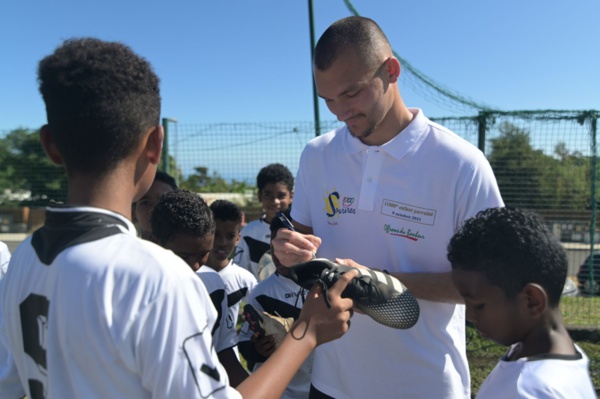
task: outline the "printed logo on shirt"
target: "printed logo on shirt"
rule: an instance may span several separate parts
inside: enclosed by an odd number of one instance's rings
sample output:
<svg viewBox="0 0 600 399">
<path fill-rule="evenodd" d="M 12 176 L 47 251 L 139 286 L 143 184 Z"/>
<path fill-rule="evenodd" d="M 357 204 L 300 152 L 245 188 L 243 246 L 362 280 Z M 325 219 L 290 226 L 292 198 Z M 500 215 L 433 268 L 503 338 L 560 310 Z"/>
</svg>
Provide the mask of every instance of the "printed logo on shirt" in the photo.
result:
<svg viewBox="0 0 600 399">
<path fill-rule="evenodd" d="M 386 199 L 384 199 L 382 203 L 381 213 L 384 215 L 390 216 L 412 222 L 431 226 L 435 225 L 436 210 L 419 207 L 407 204 Z"/>
<path fill-rule="evenodd" d="M 356 208 L 352 207 L 354 203 L 355 199 L 354 197 L 345 197 L 341 196 L 339 192 L 334 188 L 332 192 L 328 192 L 324 199 L 323 197 L 325 205 L 324 209 L 327 217 L 328 218 L 327 223 L 331 225 L 337 225 L 341 215 L 346 214 L 356 214 Z M 340 198 L 341 200 L 341 209 L 340 206 Z"/>
<path fill-rule="evenodd" d="M 393 226 L 389 224 L 384 224 L 384 230 L 387 234 L 404 238 L 414 241 L 418 241 L 425 238 L 426 237 L 417 230 L 410 229 L 410 228 L 406 229 L 403 227 L 398 228 Z"/>
</svg>

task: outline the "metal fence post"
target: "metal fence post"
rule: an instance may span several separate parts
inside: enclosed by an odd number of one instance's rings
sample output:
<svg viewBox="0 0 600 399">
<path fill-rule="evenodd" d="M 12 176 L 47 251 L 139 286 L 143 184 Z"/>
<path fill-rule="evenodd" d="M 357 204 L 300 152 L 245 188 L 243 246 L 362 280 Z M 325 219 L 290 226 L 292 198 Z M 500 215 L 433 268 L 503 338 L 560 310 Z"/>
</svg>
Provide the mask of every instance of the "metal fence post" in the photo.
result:
<svg viewBox="0 0 600 399">
<path fill-rule="evenodd" d="M 477 117 L 478 125 L 478 147 L 485 155 L 486 132 L 487 125 L 487 121 L 489 116 L 489 111 L 480 111 Z"/>
<path fill-rule="evenodd" d="M 592 293 L 594 293 L 595 282 L 594 269 L 594 257 L 595 235 L 597 211 L 597 180 L 598 176 L 597 166 L 598 162 L 597 155 L 597 113 L 594 111 L 588 111 L 580 118 L 585 122 L 586 119 L 590 121 L 590 130 L 592 154 L 591 163 L 591 217 L 589 230 L 590 238 L 590 255 L 588 264 L 590 273 L 589 280 L 591 281 Z"/>
</svg>

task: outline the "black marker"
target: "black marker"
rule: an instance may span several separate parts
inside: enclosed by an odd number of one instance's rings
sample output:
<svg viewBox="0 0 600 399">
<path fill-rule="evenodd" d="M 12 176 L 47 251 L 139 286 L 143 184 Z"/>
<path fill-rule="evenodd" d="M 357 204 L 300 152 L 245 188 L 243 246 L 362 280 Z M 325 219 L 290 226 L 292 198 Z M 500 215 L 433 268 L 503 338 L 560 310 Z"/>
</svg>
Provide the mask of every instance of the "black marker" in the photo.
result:
<svg viewBox="0 0 600 399">
<path fill-rule="evenodd" d="M 276 215 L 276 216 L 285 228 L 291 231 L 295 231 L 293 225 L 290 220 L 286 217 L 284 213 L 280 211 L 278 211 Z M 315 253 L 311 251 L 311 252 L 313 259 L 317 258 Z"/>
</svg>

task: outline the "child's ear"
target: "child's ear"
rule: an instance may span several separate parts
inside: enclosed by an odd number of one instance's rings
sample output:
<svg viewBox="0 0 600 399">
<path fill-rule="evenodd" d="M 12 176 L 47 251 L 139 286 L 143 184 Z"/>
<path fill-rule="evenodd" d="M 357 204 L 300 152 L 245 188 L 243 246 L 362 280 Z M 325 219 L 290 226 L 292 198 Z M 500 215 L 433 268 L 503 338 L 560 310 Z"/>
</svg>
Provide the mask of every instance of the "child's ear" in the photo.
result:
<svg viewBox="0 0 600 399">
<path fill-rule="evenodd" d="M 539 284 L 529 283 L 523 288 L 522 293 L 524 297 L 525 304 L 527 313 L 532 317 L 540 317 L 546 310 L 548 306 L 548 299 L 547 294 L 543 288 Z"/>
<path fill-rule="evenodd" d="M 150 130 L 147 134 L 146 138 L 145 152 L 146 156 L 150 163 L 157 165 L 161 159 L 162 148 L 164 137 L 164 131 L 162 125 L 157 125 Z"/>
<path fill-rule="evenodd" d="M 54 138 L 47 124 L 40 129 L 40 138 L 41 144 L 45 152 L 49 158 L 52 162 L 58 165 L 63 165 L 62 157 L 59 152 L 54 142 Z"/>
</svg>

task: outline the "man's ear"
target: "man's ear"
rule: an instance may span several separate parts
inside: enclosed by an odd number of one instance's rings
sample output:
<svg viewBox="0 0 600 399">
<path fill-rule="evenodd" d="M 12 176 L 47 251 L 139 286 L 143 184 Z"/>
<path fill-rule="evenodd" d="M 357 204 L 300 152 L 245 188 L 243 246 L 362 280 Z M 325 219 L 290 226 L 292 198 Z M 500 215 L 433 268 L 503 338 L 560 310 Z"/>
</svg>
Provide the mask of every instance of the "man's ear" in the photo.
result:
<svg viewBox="0 0 600 399">
<path fill-rule="evenodd" d="M 399 61 L 393 56 L 391 56 L 386 62 L 387 70 L 388 82 L 392 84 L 397 82 L 399 78 L 401 71 L 401 66 Z"/>
<path fill-rule="evenodd" d="M 539 284 L 529 283 L 528 282 L 521 292 L 525 306 L 526 311 L 530 316 L 535 317 L 540 317 L 546 310 L 548 306 L 548 299 L 546 291 Z"/>
<path fill-rule="evenodd" d="M 161 158 L 162 148 L 164 137 L 164 131 L 162 125 L 157 125 L 150 130 L 147 134 L 146 138 L 145 149 L 144 151 L 149 162 L 156 165 L 160 162 Z"/>
<path fill-rule="evenodd" d="M 40 141 L 43 148 L 45 152 L 49 158 L 54 164 L 59 165 L 63 165 L 62 157 L 59 152 L 55 144 L 53 136 L 48 125 L 47 124 L 42 126 L 40 130 Z"/>
</svg>

